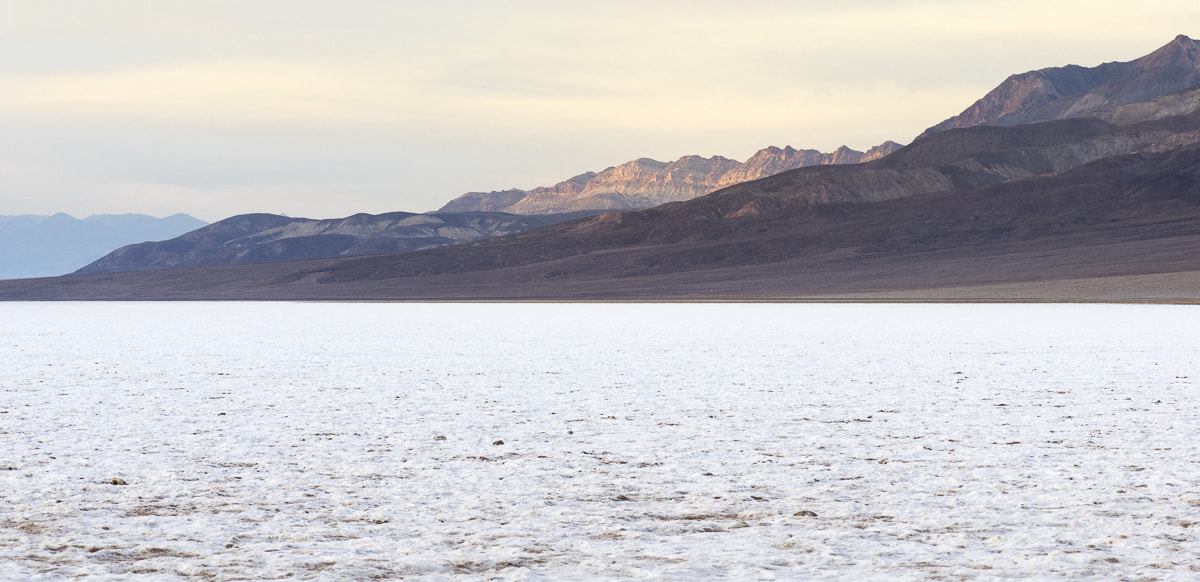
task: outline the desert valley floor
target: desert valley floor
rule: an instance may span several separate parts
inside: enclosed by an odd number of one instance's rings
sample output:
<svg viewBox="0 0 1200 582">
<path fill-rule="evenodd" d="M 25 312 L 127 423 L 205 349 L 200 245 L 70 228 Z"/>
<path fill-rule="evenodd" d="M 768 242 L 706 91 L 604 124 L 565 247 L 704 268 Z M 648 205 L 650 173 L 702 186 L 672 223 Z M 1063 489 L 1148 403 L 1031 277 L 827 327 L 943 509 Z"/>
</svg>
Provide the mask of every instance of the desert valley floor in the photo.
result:
<svg viewBox="0 0 1200 582">
<path fill-rule="evenodd" d="M 963 579 L 1179 580 L 1200 578 L 1200 307 L 1157 305 L 42 303 L 3 303 L 0 317 L 0 579 L 122 579 L 136 573 L 167 580 L 606 579 Z"/>
</svg>

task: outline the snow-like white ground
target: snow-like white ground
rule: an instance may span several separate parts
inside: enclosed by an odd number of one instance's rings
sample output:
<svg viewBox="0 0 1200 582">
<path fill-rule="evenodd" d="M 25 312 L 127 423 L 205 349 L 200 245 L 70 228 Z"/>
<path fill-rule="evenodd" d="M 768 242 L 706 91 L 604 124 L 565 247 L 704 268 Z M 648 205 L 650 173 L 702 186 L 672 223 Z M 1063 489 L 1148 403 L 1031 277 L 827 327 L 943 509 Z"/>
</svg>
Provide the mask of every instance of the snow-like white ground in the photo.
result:
<svg viewBox="0 0 1200 582">
<path fill-rule="evenodd" d="M 170 303 L 142 304 L 0 304 L 0 579 L 127 578 L 386 580 L 402 578 L 531 579 L 1005 579 L 1186 580 L 1200 577 L 1200 308 L 1182 306 L 1042 305 L 595 305 Z"/>
</svg>

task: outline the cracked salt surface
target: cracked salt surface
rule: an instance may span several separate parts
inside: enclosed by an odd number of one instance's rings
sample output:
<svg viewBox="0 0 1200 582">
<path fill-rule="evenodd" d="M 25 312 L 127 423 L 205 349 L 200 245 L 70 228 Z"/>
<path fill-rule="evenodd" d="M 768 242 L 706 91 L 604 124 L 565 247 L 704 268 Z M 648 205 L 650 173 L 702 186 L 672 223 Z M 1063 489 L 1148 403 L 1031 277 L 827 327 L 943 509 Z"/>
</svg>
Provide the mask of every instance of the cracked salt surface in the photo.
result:
<svg viewBox="0 0 1200 582">
<path fill-rule="evenodd" d="M 1042 305 L 743 305 L 142 303 L 6 304 L 0 314 L 0 579 L 128 578 L 229 580 L 453 578 L 476 579 L 983 579 L 1028 578 L 1160 580 L 1200 578 L 1200 394 L 1200 308 L 1180 306 Z"/>
</svg>

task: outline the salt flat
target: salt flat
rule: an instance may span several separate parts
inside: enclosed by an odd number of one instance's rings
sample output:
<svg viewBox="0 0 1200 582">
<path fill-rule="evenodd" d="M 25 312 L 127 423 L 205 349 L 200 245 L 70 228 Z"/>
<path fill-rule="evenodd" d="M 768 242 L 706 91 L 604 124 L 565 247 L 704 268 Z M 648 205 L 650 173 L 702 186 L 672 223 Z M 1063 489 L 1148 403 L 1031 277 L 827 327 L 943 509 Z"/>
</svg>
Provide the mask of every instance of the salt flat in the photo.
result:
<svg viewBox="0 0 1200 582">
<path fill-rule="evenodd" d="M 1185 306 L 1066 305 L 2 303 L 0 321 L 0 579 L 199 579 L 203 580 L 546 579 L 1005 579 L 1183 580 L 1200 578 L 1200 308 Z"/>
</svg>

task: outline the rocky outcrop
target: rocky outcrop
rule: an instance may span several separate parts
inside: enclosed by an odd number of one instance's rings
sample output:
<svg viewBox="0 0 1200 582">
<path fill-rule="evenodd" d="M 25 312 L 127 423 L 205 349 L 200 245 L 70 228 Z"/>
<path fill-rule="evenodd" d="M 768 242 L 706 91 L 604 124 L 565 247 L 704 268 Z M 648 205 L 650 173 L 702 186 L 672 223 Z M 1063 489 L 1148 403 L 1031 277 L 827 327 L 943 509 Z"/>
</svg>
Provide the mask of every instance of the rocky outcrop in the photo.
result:
<svg viewBox="0 0 1200 582">
<path fill-rule="evenodd" d="M 739 162 L 719 156 L 708 158 L 697 156 L 686 156 L 668 164 L 645 157 L 596 173 L 583 174 L 552 187 L 533 189 L 523 199 L 509 207 L 507 211 L 522 214 L 540 214 L 591 209 L 642 208 L 674 201 L 687 200 L 711 191 L 722 175 L 737 167 Z"/>
<path fill-rule="evenodd" d="M 989 93 L 958 115 L 927 129 L 920 138 L 948 129 L 986 125 L 1010 126 L 1073 117 L 1106 108 L 1149 100 L 1178 91 L 1200 88 L 1200 42 L 1181 35 L 1160 49 L 1134 61 L 1105 63 L 1091 69 L 1075 65 L 1037 70 L 1011 76 Z"/>
<path fill-rule="evenodd" d="M 419 214 L 396 212 L 378 215 L 358 214 L 346 218 L 321 220 L 288 217 L 270 214 L 253 214 L 234 216 L 169 240 L 124 246 L 78 270 L 78 274 L 173 268 L 178 267 L 298 260 L 410 251 L 468 242 L 522 231 L 588 215 L 583 213 L 535 216 L 523 216 L 504 213 L 476 212 Z"/>
<path fill-rule="evenodd" d="M 883 157 L 904 147 L 894 142 L 888 141 L 883 144 L 874 147 L 864 153 L 843 146 L 832 153 L 824 153 L 814 150 L 796 150 L 790 147 L 783 148 L 769 147 L 759 151 L 739 167 L 722 176 L 718 185 L 723 187 L 766 177 L 785 171 L 801 167 L 820 165 L 854 164 L 872 161 Z"/>
<path fill-rule="evenodd" d="M 762 149 L 744 163 L 720 156 L 708 158 L 692 155 L 670 162 L 641 158 L 597 173 L 591 172 L 579 175 L 553 186 L 536 188 L 527 192 L 519 190 L 464 194 L 442 207 L 441 211 L 485 210 L 527 214 L 541 214 L 593 210 L 637 209 L 696 198 L 720 188 L 806 166 L 862 163 L 881 158 L 901 148 L 899 144 L 889 141 L 863 153 L 844 146 L 829 154 L 815 150 L 771 147 Z"/>
<path fill-rule="evenodd" d="M 503 191 L 483 192 L 471 192 L 460 196 L 442 207 L 438 212 L 500 212 L 518 202 L 528 194 L 525 190 L 512 189 Z"/>
</svg>

